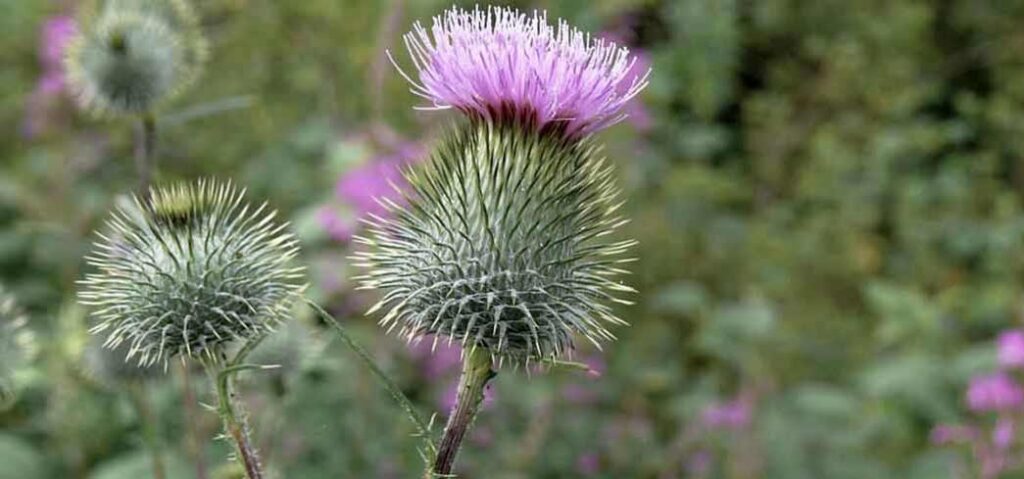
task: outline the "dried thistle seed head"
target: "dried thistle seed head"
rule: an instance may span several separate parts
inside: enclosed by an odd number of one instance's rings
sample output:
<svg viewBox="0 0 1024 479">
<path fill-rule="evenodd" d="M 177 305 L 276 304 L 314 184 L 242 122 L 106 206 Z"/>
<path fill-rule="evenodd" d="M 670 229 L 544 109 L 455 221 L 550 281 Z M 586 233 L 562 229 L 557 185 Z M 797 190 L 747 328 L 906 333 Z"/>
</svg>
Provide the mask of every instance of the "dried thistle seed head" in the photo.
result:
<svg viewBox="0 0 1024 479">
<path fill-rule="evenodd" d="M 0 407 L 10 404 L 17 395 L 18 389 L 17 373 L 31 361 L 36 352 L 36 344 L 34 335 L 31 330 L 27 327 L 28 317 L 18 305 L 14 297 L 0 286 Z"/>
<path fill-rule="evenodd" d="M 91 16 L 70 46 L 65 60 L 71 86 L 83 108 L 100 115 L 137 114 L 151 111 L 179 94 L 196 80 L 207 57 L 207 47 L 194 16 L 186 3 L 180 0 L 149 2 L 117 0 L 108 2 L 100 12 Z"/>
<path fill-rule="evenodd" d="M 147 381 L 164 375 L 164 369 L 158 365 L 140 365 L 136 362 L 126 360 L 130 347 L 130 343 L 124 342 L 114 348 L 106 348 L 99 338 L 94 337 L 87 344 L 83 353 L 82 364 L 86 376 L 108 388 L 115 388 Z"/>
<path fill-rule="evenodd" d="M 440 144 L 427 164 L 406 174 L 412 190 L 407 207 L 390 204 L 394 218 L 372 220 L 369 237 L 358 239 L 370 247 L 355 257 L 369 272 L 360 279 L 363 287 L 383 291 L 383 299 L 370 310 L 386 309 L 381 324 L 411 340 L 429 334 L 446 336 L 466 347 L 486 347 L 498 360 L 525 361 L 571 354 L 575 332 L 595 343 L 613 338 L 605 325 L 625 323 L 614 315 L 609 303 L 624 302 L 616 295 L 633 290 L 615 280 L 625 259 L 618 258 L 635 242 L 609 240 L 609 235 L 624 222 L 616 213 L 619 204 L 610 171 L 591 143 L 564 140 L 537 132 L 475 120 L 456 129 Z"/>
<path fill-rule="evenodd" d="M 291 306 L 302 289 L 303 270 L 289 265 L 298 252 L 297 240 L 286 229 L 287 224 L 277 224 L 265 203 L 257 208 L 244 202 L 244 193 L 227 183 L 203 181 L 152 190 L 149 206 L 137 198 L 119 207 L 108 222 L 108 232 L 102 234 L 87 262 L 99 269 L 82 281 L 81 303 L 94 308 L 94 316 L 100 321 L 90 332 L 106 334 L 105 347 L 115 348 L 127 342 L 126 360 L 133 360 L 140 366 L 155 365 L 177 355 L 218 359 L 227 345 L 236 339 L 247 340 L 267 333 L 290 314 Z"/>
</svg>

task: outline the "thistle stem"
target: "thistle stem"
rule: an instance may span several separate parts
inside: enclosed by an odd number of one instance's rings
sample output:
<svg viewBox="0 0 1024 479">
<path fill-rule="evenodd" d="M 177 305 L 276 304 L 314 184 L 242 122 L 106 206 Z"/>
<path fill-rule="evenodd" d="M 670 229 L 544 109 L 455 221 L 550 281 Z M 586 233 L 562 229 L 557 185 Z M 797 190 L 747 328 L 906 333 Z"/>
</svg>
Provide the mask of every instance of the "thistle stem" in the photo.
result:
<svg viewBox="0 0 1024 479">
<path fill-rule="evenodd" d="M 416 429 L 416 435 L 421 438 L 423 444 L 421 452 L 428 467 L 437 455 L 437 451 L 433 443 L 430 433 L 430 425 L 420 416 L 415 407 L 409 399 L 372 358 L 366 350 L 356 342 L 338 320 L 320 306 L 309 299 L 305 300 L 318 314 L 322 318 L 327 321 L 335 328 L 342 340 L 364 363 L 380 383 L 407 414 Z"/>
<path fill-rule="evenodd" d="M 135 404 L 143 431 L 146 444 L 151 452 L 152 467 L 154 479 L 166 479 L 164 459 L 159 437 L 159 432 L 157 424 L 158 419 L 156 417 L 151 406 L 147 390 L 144 384 L 135 384 L 131 388 L 135 400 Z"/>
<path fill-rule="evenodd" d="M 496 375 L 491 357 L 487 350 L 475 347 L 464 352 L 463 365 L 457 393 L 456 403 L 448 419 L 433 470 L 436 475 L 442 476 L 450 476 L 462 442 L 478 413 L 483 400 L 486 386 Z"/>
<path fill-rule="evenodd" d="M 231 366 L 211 375 L 214 382 L 218 398 L 218 411 L 224 425 L 225 432 L 234 442 L 237 458 L 242 464 L 248 479 L 263 479 L 262 468 L 255 450 L 252 446 L 244 420 L 239 418 L 234 405 L 234 394 L 232 390 L 231 379 L 233 374 L 249 368 L 236 366 Z"/>
<path fill-rule="evenodd" d="M 149 195 L 149 190 L 152 183 L 153 170 L 155 169 L 156 159 L 156 154 L 157 130 L 155 117 L 151 114 L 146 114 L 140 119 L 137 137 L 138 138 L 135 150 L 135 162 L 139 184 L 139 195 L 148 201 Z"/>
</svg>

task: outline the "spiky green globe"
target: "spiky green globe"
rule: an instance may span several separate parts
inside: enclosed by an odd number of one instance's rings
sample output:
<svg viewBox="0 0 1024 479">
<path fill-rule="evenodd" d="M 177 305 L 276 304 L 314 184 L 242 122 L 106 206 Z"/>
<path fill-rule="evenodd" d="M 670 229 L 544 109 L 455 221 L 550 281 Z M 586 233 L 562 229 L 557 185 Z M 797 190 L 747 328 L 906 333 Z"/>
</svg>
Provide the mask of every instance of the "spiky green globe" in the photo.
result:
<svg viewBox="0 0 1024 479">
<path fill-rule="evenodd" d="M 290 314 L 291 306 L 302 289 L 303 269 L 289 265 L 298 252 L 297 241 L 284 224 L 276 223 L 266 204 L 256 207 L 244 202 L 244 192 L 224 183 L 201 181 L 167 188 L 153 188 L 149 204 L 137 198 L 119 207 L 108 222 L 108 231 L 102 234 L 87 262 L 98 269 L 81 282 L 80 302 L 93 308 L 99 323 L 90 330 L 95 334 L 106 334 L 105 346 L 115 348 L 127 342 L 126 360 L 134 360 L 142 367 L 165 362 L 174 355 L 218 359 L 232 341 L 253 339 L 269 332 Z"/>
<path fill-rule="evenodd" d="M 16 375 L 33 357 L 36 349 L 34 333 L 27 327 L 28 317 L 16 302 L 15 298 L 0 286 L 0 408 L 9 404 L 16 398 L 18 387 Z"/>
<path fill-rule="evenodd" d="M 198 23 L 187 4 L 182 0 L 147 1 L 109 0 L 103 8 L 84 22 L 84 27 L 79 35 L 70 45 L 66 58 L 70 86 L 83 108 L 99 115 L 138 114 L 149 112 L 178 95 L 195 81 L 207 56 L 206 42 L 199 31 Z"/>
<path fill-rule="evenodd" d="M 625 323 L 614 314 L 611 303 L 625 301 L 616 296 L 633 290 L 616 280 L 626 259 L 620 257 L 634 242 L 609 239 L 614 230 L 625 222 L 615 212 L 621 204 L 608 167 L 593 144 L 514 125 L 496 125 L 480 119 L 466 123 L 444 138 L 427 164 L 406 174 L 411 188 L 406 207 L 389 203 L 393 219 L 372 219 L 369 237 L 359 239 L 370 247 L 355 257 L 369 272 L 360 279 L 363 287 L 383 291 L 383 298 L 370 310 L 386 309 L 381 324 L 411 340 L 428 334 L 450 338 L 466 347 L 486 347 L 498 361 L 522 362 L 571 354 L 574 335 L 579 334 L 596 343 L 613 338 L 606 325 Z"/>
</svg>

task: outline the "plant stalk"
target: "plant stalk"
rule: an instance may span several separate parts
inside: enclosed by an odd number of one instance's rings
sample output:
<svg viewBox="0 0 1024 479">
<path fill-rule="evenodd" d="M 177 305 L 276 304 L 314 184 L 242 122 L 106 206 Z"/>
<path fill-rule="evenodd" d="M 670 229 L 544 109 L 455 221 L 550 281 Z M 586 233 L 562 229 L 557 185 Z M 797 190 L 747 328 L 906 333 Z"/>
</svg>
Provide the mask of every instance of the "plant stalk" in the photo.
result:
<svg viewBox="0 0 1024 479">
<path fill-rule="evenodd" d="M 156 166 L 156 159 L 157 129 L 155 117 L 151 114 L 146 114 L 140 120 L 138 129 L 137 140 L 135 151 L 135 164 L 139 183 L 138 190 L 140 196 L 148 202 L 152 182 L 153 172 Z"/>
<path fill-rule="evenodd" d="M 231 387 L 231 378 L 233 374 L 248 368 L 229 367 L 220 371 L 212 378 L 215 382 L 218 399 L 218 411 L 224 425 L 225 433 L 233 440 L 237 457 L 242 464 L 248 479 L 263 479 L 263 471 L 257 454 L 251 443 L 244 420 L 239 418 L 234 405 L 234 394 Z"/>
<path fill-rule="evenodd" d="M 147 447 L 150 449 L 151 455 L 153 475 L 154 479 L 166 479 L 165 463 L 159 437 L 159 432 L 157 424 L 158 420 L 152 409 L 146 386 L 142 384 L 133 384 L 131 389 L 135 397 L 135 404 L 139 417 Z"/>
<path fill-rule="evenodd" d="M 321 318 L 330 323 L 336 330 L 344 343 L 360 358 L 381 384 L 406 413 L 416 429 L 416 434 L 423 442 L 421 453 L 427 466 L 428 472 L 437 454 L 430 432 L 430 426 L 420 415 L 413 404 L 401 390 L 376 363 L 365 349 L 356 342 L 338 320 L 316 303 L 310 300 L 306 299 L 307 304 L 315 310 Z"/>
<path fill-rule="evenodd" d="M 433 470 L 434 474 L 444 477 L 451 475 L 458 452 L 467 433 L 478 413 L 484 398 L 485 389 L 490 380 L 496 376 L 493 366 L 492 358 L 486 349 L 474 347 L 464 352 L 463 366 L 458 387 L 456 403 L 452 412 L 448 419 L 443 436 L 438 449 L 438 453 Z"/>
</svg>

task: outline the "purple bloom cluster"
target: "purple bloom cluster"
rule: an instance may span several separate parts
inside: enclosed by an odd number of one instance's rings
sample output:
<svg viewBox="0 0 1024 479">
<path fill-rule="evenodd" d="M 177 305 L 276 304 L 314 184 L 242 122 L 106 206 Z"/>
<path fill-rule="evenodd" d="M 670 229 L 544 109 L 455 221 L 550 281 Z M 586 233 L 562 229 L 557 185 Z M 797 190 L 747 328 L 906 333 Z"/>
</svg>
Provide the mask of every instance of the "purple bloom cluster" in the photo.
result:
<svg viewBox="0 0 1024 479">
<path fill-rule="evenodd" d="M 359 220 L 372 216 L 383 217 L 387 215 L 387 210 L 380 201 L 391 201 L 398 202 L 402 200 L 401 190 L 407 185 L 401 172 L 402 168 L 423 155 L 422 148 L 418 143 L 402 142 L 391 152 L 370 158 L 367 162 L 347 172 L 339 178 L 335 186 L 335 197 L 349 209 L 350 215 L 342 215 L 329 206 L 325 206 L 318 211 L 316 219 L 331 238 L 337 241 L 349 241 L 356 234 Z"/>
<path fill-rule="evenodd" d="M 433 103 L 428 109 L 456 108 L 471 116 L 498 122 L 513 122 L 562 131 L 569 136 L 587 135 L 622 120 L 624 106 L 646 86 L 649 71 L 636 70 L 637 59 L 631 56 L 628 49 L 606 40 L 592 37 L 562 21 L 556 26 L 549 25 L 546 13 L 536 12 L 531 16 L 509 8 L 491 7 L 486 10 L 465 11 L 455 7 L 435 18 L 429 31 L 419 23 L 403 38 L 418 73 L 418 82 L 402 71 L 403 76 L 414 86 L 411 91 Z"/>
<path fill-rule="evenodd" d="M 728 402 L 713 404 L 704 410 L 701 418 L 704 426 L 710 429 L 718 429 L 737 430 L 745 428 L 750 424 L 752 417 L 752 406 L 750 401 L 745 397 L 741 396 Z"/>
<path fill-rule="evenodd" d="M 992 374 L 976 377 L 971 380 L 966 395 L 968 407 L 975 411 L 1005 411 L 1019 407 L 1024 401 L 1024 391 L 1007 372 L 997 372 Z"/>
<path fill-rule="evenodd" d="M 1006 331 L 999 336 L 997 340 L 998 360 L 1000 365 L 1007 368 L 1018 368 L 1024 366 L 1024 330 L 1015 329 Z"/>
<path fill-rule="evenodd" d="M 44 22 L 40 31 L 39 56 L 41 74 L 34 91 L 29 98 L 22 133 L 27 137 L 34 137 L 47 129 L 55 101 L 62 95 L 66 87 L 66 73 L 63 66 L 63 57 L 66 49 L 77 32 L 77 23 L 70 15 L 55 15 Z"/>
</svg>

